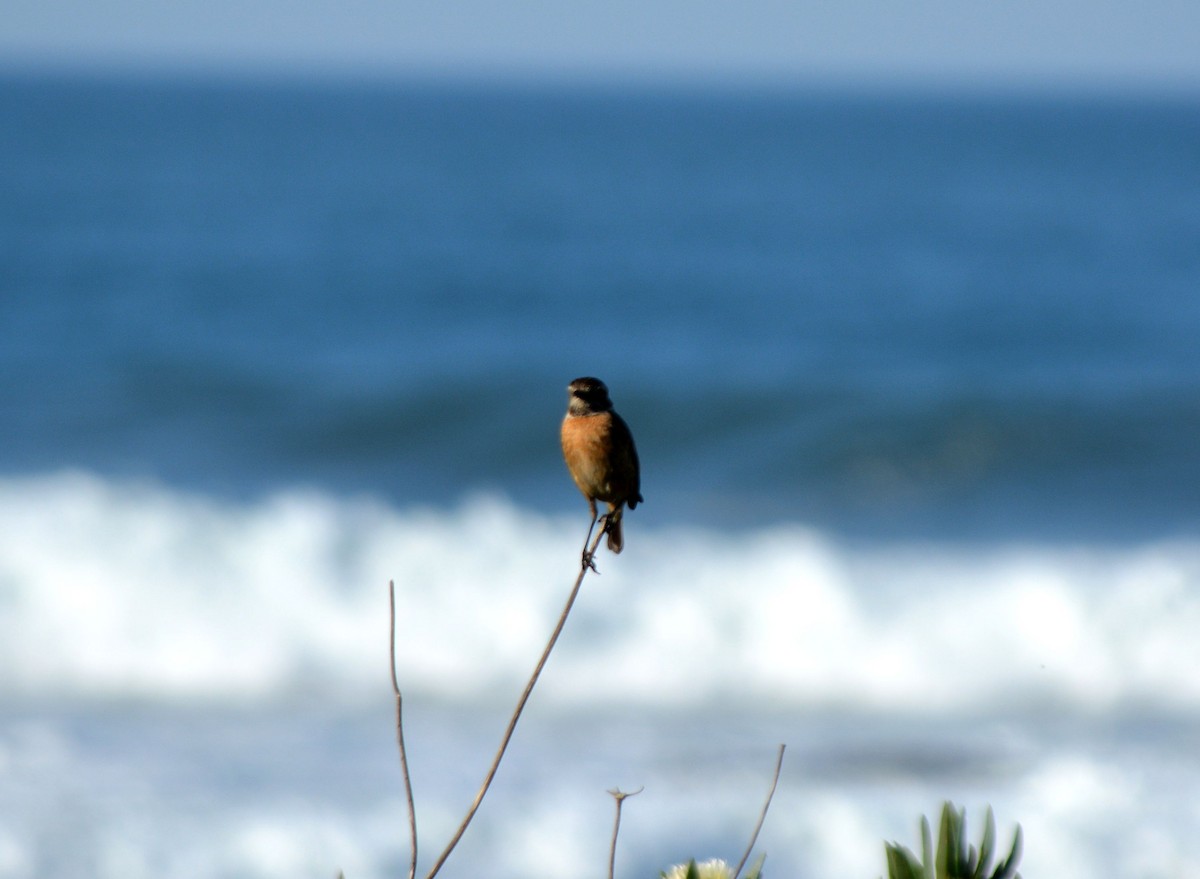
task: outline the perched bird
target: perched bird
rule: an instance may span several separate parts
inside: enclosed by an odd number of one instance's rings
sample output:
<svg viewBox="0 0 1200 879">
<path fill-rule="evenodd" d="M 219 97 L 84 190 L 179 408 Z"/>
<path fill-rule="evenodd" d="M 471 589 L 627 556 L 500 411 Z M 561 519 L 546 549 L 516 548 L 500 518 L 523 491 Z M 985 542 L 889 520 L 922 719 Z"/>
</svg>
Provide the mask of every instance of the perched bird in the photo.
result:
<svg viewBox="0 0 1200 879">
<path fill-rule="evenodd" d="M 608 512 L 604 517 L 608 548 L 615 554 L 623 549 L 622 510 L 624 506 L 634 509 L 641 502 L 639 461 L 631 432 L 625 422 L 614 410 L 605 384 L 592 376 L 574 379 L 568 386 L 569 404 L 561 429 L 563 455 L 570 474 L 588 502 L 592 518 L 588 540 L 597 520 L 596 500 L 608 504 Z M 584 562 L 590 563 L 585 539 Z"/>
</svg>

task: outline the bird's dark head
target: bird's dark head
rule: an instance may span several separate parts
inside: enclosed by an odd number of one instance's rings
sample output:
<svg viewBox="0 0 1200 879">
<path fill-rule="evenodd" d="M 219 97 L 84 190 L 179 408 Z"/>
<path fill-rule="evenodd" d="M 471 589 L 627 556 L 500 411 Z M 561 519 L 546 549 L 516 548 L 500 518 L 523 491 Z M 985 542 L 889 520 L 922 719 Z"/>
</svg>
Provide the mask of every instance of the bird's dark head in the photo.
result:
<svg viewBox="0 0 1200 879">
<path fill-rule="evenodd" d="M 612 410 L 612 405 L 606 385 L 599 379 L 592 377 L 575 378 L 568 386 L 569 398 L 569 413 L 576 415 L 583 415 Z"/>
</svg>

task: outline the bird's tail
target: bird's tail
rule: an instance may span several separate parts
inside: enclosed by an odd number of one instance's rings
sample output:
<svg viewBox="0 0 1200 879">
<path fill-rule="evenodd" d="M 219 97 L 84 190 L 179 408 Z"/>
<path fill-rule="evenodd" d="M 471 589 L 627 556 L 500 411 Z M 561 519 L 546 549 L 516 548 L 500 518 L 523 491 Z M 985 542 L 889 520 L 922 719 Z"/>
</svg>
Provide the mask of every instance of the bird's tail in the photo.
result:
<svg viewBox="0 0 1200 879">
<path fill-rule="evenodd" d="M 622 509 L 619 507 L 612 510 L 607 514 L 605 529 L 607 533 L 607 546 L 609 550 L 615 554 L 619 554 L 623 550 Z"/>
</svg>

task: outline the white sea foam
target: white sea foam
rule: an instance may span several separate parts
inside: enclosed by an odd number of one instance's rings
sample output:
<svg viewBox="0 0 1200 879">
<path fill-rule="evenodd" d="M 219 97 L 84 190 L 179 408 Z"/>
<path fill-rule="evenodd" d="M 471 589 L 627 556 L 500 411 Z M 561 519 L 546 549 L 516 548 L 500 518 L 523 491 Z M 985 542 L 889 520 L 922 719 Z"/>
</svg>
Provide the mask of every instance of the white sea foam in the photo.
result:
<svg viewBox="0 0 1200 879">
<path fill-rule="evenodd" d="M 386 686 L 387 582 L 398 583 L 398 662 L 407 689 L 467 699 L 525 679 L 574 579 L 584 518 L 548 518 L 494 498 L 477 498 L 451 510 L 395 509 L 375 501 L 293 490 L 252 502 L 219 500 L 162 487 L 67 473 L 0 481 L 0 692 L 149 697 L 265 697 L 315 686 L 365 694 Z M 589 578 L 540 692 L 545 699 L 628 699 L 693 705 L 725 695 L 780 704 L 819 704 L 869 708 L 990 708 L 1056 700 L 1088 709 L 1134 701 L 1178 710 L 1199 707 L 1200 541 L 1176 541 L 1117 548 L 1069 546 L 850 545 L 794 525 L 735 536 L 701 528 L 653 529 L 630 516 L 626 553 L 598 556 L 602 576 Z"/>
</svg>

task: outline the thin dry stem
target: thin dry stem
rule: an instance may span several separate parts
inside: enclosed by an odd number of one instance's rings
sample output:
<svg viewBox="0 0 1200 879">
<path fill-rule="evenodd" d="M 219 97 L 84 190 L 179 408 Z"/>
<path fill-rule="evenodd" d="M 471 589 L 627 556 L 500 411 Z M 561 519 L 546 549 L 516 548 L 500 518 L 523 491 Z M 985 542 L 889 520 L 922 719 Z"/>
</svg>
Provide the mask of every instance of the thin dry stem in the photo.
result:
<svg viewBox="0 0 1200 879">
<path fill-rule="evenodd" d="M 767 814 L 780 777 L 784 753 L 786 745 L 780 744 L 773 779 L 766 800 L 761 811 L 756 825 L 751 836 L 749 844 L 734 873 L 734 879 L 738 879 L 753 850 Z"/>
<path fill-rule="evenodd" d="M 396 667 L 396 618 L 394 581 L 389 581 L 391 678 L 395 702 L 395 710 L 396 732 L 405 791 L 409 822 L 411 855 L 409 879 L 415 879 L 417 860 L 417 836 L 414 801 L 403 733 L 402 714 L 402 697 L 398 682 Z"/>
<path fill-rule="evenodd" d="M 595 552 L 599 542 L 605 533 L 603 529 L 597 535 L 583 561 L 579 574 L 553 632 L 518 702 L 503 736 L 498 750 L 475 799 L 454 835 L 425 878 L 433 879 L 458 843 L 481 804 L 494 778 L 514 732 L 519 719 L 537 681 L 564 627 L 590 565 L 588 560 Z"/>
<path fill-rule="evenodd" d="M 629 792 L 623 792 L 618 789 L 613 789 L 607 792 L 615 799 L 616 811 L 610 850 L 608 873 L 608 879 L 614 879 L 615 854 L 620 824 L 622 807 L 624 799 L 641 793 L 645 789 L 640 787 L 637 791 Z"/>
</svg>

